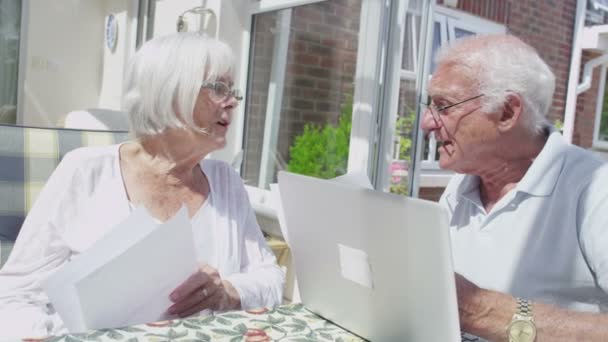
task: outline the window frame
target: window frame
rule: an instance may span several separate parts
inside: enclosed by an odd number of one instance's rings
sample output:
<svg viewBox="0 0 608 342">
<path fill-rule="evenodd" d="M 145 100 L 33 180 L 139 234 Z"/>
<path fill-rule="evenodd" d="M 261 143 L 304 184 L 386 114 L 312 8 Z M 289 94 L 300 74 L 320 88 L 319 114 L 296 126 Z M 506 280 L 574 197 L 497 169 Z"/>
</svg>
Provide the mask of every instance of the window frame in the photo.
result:
<svg viewBox="0 0 608 342">
<path fill-rule="evenodd" d="M 385 67 L 382 61 L 386 48 L 381 44 L 386 44 L 388 34 L 381 18 L 386 17 L 389 13 L 385 2 L 376 0 L 362 0 L 361 9 L 362 16 L 359 31 L 359 47 L 357 51 L 357 66 L 355 72 L 351 136 L 349 145 L 348 172 L 366 173 L 371 179 L 377 167 L 373 159 L 379 138 L 378 109 L 382 92 L 380 75 Z M 243 33 L 243 52 L 240 57 L 242 74 L 239 78 L 239 87 L 246 90 L 251 66 L 251 40 L 253 16 L 262 13 L 287 9 L 299 6 L 317 3 L 329 0 L 263 0 L 259 1 L 251 0 L 249 4 L 246 27 L 250 29 Z M 244 105 L 239 108 L 236 125 L 237 133 L 235 137 L 235 145 L 244 148 L 246 130 L 245 109 Z M 264 203 L 270 191 L 259 187 L 260 184 L 247 184 L 246 186 L 255 207 Z M 264 130 L 264 136 L 273 135 L 274 125 L 268 123 Z M 246 103 L 249 94 L 245 93 L 243 103 Z M 275 100 L 268 98 L 268 104 Z"/>
<path fill-rule="evenodd" d="M 607 64 L 603 64 L 600 73 L 600 81 L 598 89 L 594 127 L 592 147 L 595 149 L 604 150 L 608 150 L 608 141 L 604 141 L 599 139 L 599 132 L 600 126 L 606 87 L 606 78 L 608 66 Z"/>
<path fill-rule="evenodd" d="M 445 7 L 437 4 L 434 9 L 433 14 L 433 23 L 439 23 L 441 31 L 440 36 L 441 41 L 440 46 L 448 43 L 456 39 L 456 29 L 462 29 L 476 34 L 485 33 L 506 33 L 506 26 L 501 24 L 495 23 L 489 20 L 475 16 L 465 12 Z M 421 169 L 425 171 L 440 171 L 439 164 L 436 160 L 436 142 L 432 136 L 429 142 L 429 152 L 423 156 L 420 165 Z M 431 78 L 432 76 L 429 71 L 427 78 Z M 432 36 L 433 32 L 429 34 Z"/>
<path fill-rule="evenodd" d="M 27 37 L 30 35 L 27 29 L 29 26 L 29 15 L 31 4 L 31 0 L 22 0 L 21 14 L 20 35 L 18 63 L 17 93 L 16 116 L 16 125 L 23 125 L 24 119 L 23 111 L 24 103 L 23 99 L 25 95 L 24 89 L 25 81 L 25 74 L 27 67 L 28 60 L 27 59 Z"/>
</svg>

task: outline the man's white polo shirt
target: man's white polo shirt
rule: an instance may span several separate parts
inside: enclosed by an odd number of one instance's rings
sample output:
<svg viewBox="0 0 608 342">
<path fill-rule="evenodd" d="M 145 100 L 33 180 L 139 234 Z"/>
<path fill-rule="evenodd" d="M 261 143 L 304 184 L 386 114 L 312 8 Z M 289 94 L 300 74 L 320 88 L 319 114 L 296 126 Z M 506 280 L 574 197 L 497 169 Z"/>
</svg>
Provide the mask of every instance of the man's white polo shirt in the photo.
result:
<svg viewBox="0 0 608 342">
<path fill-rule="evenodd" d="M 608 311 L 608 165 L 589 152 L 575 146 L 567 144 L 559 133 L 555 132 L 550 134 L 543 149 L 521 181 L 487 213 L 481 203 L 478 189 L 479 177 L 469 175 L 456 175 L 451 181 L 439 202 L 449 211 L 455 270 L 482 288 L 491 289 L 568 308 L 587 311 Z"/>
</svg>

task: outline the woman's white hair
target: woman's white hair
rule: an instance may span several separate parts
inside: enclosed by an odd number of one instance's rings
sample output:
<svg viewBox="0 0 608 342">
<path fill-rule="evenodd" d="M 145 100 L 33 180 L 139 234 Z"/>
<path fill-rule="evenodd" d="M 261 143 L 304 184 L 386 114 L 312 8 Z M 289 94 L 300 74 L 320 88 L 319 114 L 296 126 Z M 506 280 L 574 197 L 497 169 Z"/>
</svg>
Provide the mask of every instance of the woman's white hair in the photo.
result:
<svg viewBox="0 0 608 342">
<path fill-rule="evenodd" d="M 181 128 L 190 127 L 200 131 L 193 119 L 193 110 L 203 81 L 212 82 L 224 76 L 232 76 L 234 65 L 234 57 L 228 45 L 220 41 L 198 33 L 188 32 L 173 34 L 152 39 L 142 46 L 131 60 L 128 66 L 124 81 L 122 108 L 129 116 L 131 131 L 136 137 L 158 134 L 169 128 Z"/>
<path fill-rule="evenodd" d="M 437 56 L 437 64 L 446 63 L 465 66 L 471 77 L 479 82 L 479 93 L 483 93 L 482 102 L 482 109 L 487 112 L 494 112 L 504 105 L 508 95 L 514 93 L 519 94 L 524 103 L 523 110 L 523 123 L 530 132 L 537 135 L 543 133 L 548 124 L 546 116 L 551 106 L 555 87 L 555 77 L 549 66 L 544 62 L 533 48 L 514 36 L 506 34 L 490 34 L 470 37 L 458 40 L 453 44 L 442 49 Z"/>
</svg>

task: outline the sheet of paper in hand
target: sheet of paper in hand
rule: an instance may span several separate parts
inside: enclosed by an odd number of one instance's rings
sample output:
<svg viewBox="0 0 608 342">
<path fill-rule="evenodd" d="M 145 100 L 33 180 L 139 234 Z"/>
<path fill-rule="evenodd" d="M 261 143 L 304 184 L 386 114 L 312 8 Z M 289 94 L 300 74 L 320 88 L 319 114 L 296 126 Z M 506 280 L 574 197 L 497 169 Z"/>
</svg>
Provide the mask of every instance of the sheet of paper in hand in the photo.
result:
<svg viewBox="0 0 608 342">
<path fill-rule="evenodd" d="M 44 285 L 45 290 L 51 302 L 70 332 L 82 332 L 87 330 L 120 327 L 161 320 L 169 318 L 166 311 L 171 304 L 169 294 L 195 271 L 198 265 L 194 248 L 191 224 L 185 207 L 181 208 L 175 216 L 162 224 L 158 223 L 141 207 L 134 211 L 131 215 L 88 249 L 48 278 Z"/>
</svg>

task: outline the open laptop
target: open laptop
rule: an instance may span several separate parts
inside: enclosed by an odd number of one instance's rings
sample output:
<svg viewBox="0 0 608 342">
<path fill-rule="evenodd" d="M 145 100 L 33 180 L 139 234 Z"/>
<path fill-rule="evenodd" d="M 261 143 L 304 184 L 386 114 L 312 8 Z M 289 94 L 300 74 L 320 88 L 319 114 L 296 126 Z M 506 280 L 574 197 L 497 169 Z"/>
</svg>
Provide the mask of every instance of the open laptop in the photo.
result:
<svg viewBox="0 0 608 342">
<path fill-rule="evenodd" d="M 338 183 L 280 171 L 278 179 L 289 244 L 293 254 L 301 299 L 309 310 L 366 339 L 373 341 L 435 341 L 440 342 L 461 341 L 456 294 L 447 218 L 437 203 L 379 192 L 352 185 Z"/>
</svg>

